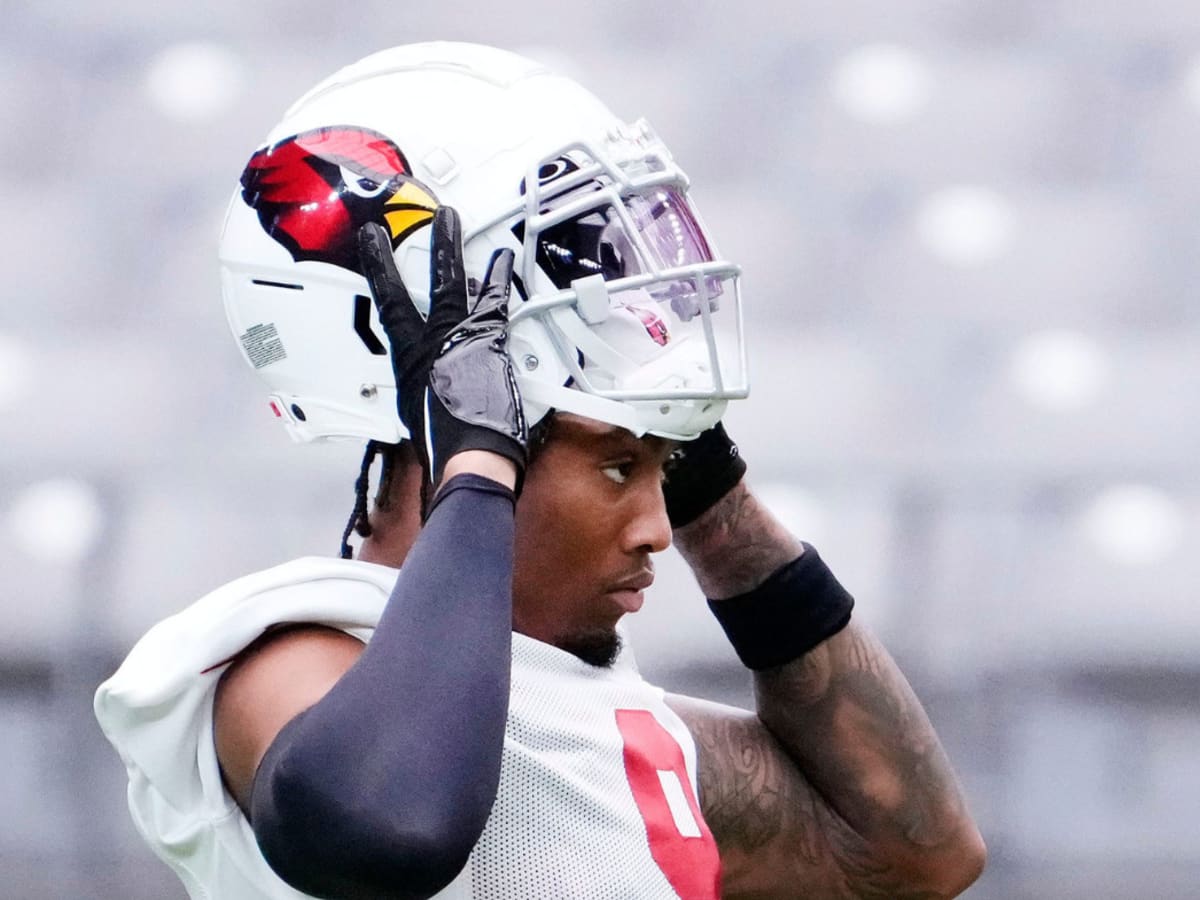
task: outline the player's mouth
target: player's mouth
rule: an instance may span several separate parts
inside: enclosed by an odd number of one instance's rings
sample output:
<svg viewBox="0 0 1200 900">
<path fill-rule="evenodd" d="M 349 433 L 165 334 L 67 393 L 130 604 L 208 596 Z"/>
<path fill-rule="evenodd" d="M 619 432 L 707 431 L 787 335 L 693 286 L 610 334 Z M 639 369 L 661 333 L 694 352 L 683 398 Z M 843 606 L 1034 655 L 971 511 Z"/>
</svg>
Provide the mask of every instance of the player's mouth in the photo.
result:
<svg viewBox="0 0 1200 900">
<path fill-rule="evenodd" d="M 643 568 L 632 575 L 612 585 L 606 592 L 609 597 L 613 599 L 624 613 L 630 613 L 637 612 L 642 606 L 644 602 L 644 591 L 650 587 L 654 580 L 654 571 L 649 568 Z"/>
</svg>

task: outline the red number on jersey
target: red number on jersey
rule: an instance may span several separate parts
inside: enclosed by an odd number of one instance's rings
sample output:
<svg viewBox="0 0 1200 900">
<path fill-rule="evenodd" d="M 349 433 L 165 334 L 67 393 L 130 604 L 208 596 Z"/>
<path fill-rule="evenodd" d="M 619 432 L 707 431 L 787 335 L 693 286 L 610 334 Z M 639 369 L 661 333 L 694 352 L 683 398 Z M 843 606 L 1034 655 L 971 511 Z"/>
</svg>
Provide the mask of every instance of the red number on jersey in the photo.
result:
<svg viewBox="0 0 1200 900">
<path fill-rule="evenodd" d="M 636 803 L 645 823 L 651 855 L 675 891 L 685 900 L 720 900 L 720 862 L 716 843 L 702 816 L 686 770 L 682 748 L 650 711 L 642 709 L 617 709 L 616 721 L 624 742 L 624 760 L 627 777 Z"/>
</svg>

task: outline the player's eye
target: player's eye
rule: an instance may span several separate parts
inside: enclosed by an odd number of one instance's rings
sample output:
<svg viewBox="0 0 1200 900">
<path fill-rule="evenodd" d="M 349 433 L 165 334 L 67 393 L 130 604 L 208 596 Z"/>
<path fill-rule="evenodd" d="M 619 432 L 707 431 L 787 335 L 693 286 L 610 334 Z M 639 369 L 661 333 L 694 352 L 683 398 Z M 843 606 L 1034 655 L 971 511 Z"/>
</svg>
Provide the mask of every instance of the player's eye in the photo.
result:
<svg viewBox="0 0 1200 900">
<path fill-rule="evenodd" d="M 380 183 L 369 177 L 353 171 L 343 166 L 340 170 L 341 177 L 350 192 L 360 197 L 371 198 L 379 195 L 387 187 L 386 183 Z"/>
<path fill-rule="evenodd" d="M 604 475 L 617 484 L 624 484 L 632 474 L 634 466 L 632 461 L 621 461 L 604 465 L 600 468 Z"/>
</svg>

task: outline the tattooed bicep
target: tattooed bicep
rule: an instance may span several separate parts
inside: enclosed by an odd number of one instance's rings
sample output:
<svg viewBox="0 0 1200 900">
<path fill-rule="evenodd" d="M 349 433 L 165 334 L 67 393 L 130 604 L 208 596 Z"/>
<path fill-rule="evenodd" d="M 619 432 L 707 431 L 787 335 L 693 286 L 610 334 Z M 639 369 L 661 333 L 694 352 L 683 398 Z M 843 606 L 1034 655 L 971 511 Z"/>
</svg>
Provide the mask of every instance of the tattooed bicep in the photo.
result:
<svg viewBox="0 0 1200 900">
<path fill-rule="evenodd" d="M 846 839 L 845 826 L 826 806 L 754 713 L 701 700 L 671 695 L 667 702 L 686 722 L 696 743 L 699 796 L 702 812 L 718 844 L 722 860 L 724 897 L 839 896 L 843 878 L 830 842 Z"/>
<path fill-rule="evenodd" d="M 686 722 L 696 744 L 699 799 L 702 813 L 717 843 L 722 862 L 722 896 L 728 900 L 761 900 L 792 897 L 813 900 L 932 900 L 948 895 L 909 887 L 903 877 L 831 807 L 755 713 L 693 698 L 670 695 L 667 703 Z"/>
</svg>

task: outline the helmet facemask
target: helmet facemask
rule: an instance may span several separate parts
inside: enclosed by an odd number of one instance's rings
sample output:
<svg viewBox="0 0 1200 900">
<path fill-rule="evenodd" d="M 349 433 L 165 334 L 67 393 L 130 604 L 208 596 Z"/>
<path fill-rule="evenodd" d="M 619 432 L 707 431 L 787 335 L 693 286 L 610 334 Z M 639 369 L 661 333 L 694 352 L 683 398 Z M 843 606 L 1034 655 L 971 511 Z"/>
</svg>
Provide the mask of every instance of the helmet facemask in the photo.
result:
<svg viewBox="0 0 1200 900">
<path fill-rule="evenodd" d="M 612 136 L 605 151 L 583 142 L 573 144 L 532 166 L 520 188 L 525 202 L 510 230 L 520 244 L 518 294 L 510 314 L 514 335 L 522 335 L 526 323 L 537 323 L 548 336 L 567 378 L 556 386 L 536 376 L 542 362 L 537 355 L 513 353 L 519 381 L 528 406 L 556 407 L 621 425 L 632 431 L 688 439 L 716 422 L 728 400 L 748 394 L 738 266 L 717 258 L 687 194 L 687 180 L 647 124 L 641 122 Z M 476 234 L 502 224 L 503 220 L 472 230 Z M 527 408 L 532 421 L 543 411 Z"/>
</svg>

